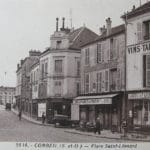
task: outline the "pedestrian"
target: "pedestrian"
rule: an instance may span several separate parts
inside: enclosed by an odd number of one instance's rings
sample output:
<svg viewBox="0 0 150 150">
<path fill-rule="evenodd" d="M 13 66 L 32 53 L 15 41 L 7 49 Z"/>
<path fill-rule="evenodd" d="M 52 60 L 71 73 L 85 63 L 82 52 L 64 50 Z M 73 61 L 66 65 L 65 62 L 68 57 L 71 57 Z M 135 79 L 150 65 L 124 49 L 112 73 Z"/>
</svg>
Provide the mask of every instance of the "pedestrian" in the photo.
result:
<svg viewBox="0 0 150 150">
<path fill-rule="evenodd" d="M 96 134 L 98 131 L 98 134 L 101 134 L 101 129 L 100 118 L 97 118 L 95 128 L 94 133 Z"/>
<path fill-rule="evenodd" d="M 42 123 L 44 124 L 45 123 L 45 119 L 46 117 L 44 111 L 42 114 Z"/>
<path fill-rule="evenodd" d="M 20 109 L 18 116 L 20 121 L 21 121 L 22 113 L 22 111 Z"/>
</svg>

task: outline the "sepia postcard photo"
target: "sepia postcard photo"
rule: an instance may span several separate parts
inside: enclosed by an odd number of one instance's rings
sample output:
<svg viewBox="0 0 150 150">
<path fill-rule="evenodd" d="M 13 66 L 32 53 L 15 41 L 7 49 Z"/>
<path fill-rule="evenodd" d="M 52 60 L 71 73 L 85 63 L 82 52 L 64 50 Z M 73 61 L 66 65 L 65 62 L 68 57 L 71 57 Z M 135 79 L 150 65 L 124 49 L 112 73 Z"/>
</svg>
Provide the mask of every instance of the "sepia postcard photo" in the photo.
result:
<svg viewBox="0 0 150 150">
<path fill-rule="evenodd" d="M 82 150 L 117 149 L 132 150 L 149 149 L 150 141 L 150 0 L 0 0 L 0 149 L 34 150 L 38 150 L 42 149 L 46 150 L 55 149 Z"/>
</svg>

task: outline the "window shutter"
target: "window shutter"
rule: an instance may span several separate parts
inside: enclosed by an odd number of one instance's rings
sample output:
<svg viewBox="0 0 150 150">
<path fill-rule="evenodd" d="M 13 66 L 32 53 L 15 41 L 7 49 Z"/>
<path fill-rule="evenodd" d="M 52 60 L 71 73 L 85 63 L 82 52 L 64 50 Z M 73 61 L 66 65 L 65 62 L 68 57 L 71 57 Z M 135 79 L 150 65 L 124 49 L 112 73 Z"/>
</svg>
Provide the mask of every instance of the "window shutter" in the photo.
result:
<svg viewBox="0 0 150 150">
<path fill-rule="evenodd" d="M 97 44 L 97 63 L 101 62 L 102 60 L 102 53 L 101 44 Z"/>
<path fill-rule="evenodd" d="M 116 86 L 117 84 L 117 89 L 120 90 L 121 88 L 121 71 L 119 67 L 117 70 L 117 82 Z"/>
<path fill-rule="evenodd" d="M 101 49 L 102 48 L 101 52 L 102 50 L 101 54 L 102 52 L 102 57 L 101 55 L 102 59 L 101 57 L 102 63 L 104 61 L 105 53 L 104 54 L 105 50 L 105 43 L 103 41 L 102 45 Z"/>
<path fill-rule="evenodd" d="M 108 70 L 106 70 L 105 73 L 105 91 L 108 91 L 109 81 L 109 77 Z"/>
<path fill-rule="evenodd" d="M 146 87 L 146 55 L 143 55 L 143 87 Z"/>
<path fill-rule="evenodd" d="M 142 23 L 138 22 L 137 25 L 137 38 L 138 42 L 142 41 Z"/>
<path fill-rule="evenodd" d="M 150 55 L 146 55 L 146 86 L 150 86 Z"/>
</svg>

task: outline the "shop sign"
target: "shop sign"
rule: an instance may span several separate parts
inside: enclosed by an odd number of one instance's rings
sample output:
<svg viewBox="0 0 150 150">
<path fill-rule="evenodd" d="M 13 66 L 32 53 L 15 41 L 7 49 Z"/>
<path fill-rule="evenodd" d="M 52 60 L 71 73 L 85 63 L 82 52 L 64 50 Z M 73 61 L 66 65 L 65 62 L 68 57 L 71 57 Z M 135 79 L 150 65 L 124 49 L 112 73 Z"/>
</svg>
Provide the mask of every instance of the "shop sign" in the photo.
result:
<svg viewBox="0 0 150 150">
<path fill-rule="evenodd" d="M 150 99 L 150 92 L 139 92 L 141 93 L 136 93 L 128 94 L 128 99 Z"/>
<path fill-rule="evenodd" d="M 149 42 L 141 44 L 139 44 L 128 47 L 127 52 L 128 50 L 128 54 L 134 54 L 142 52 L 146 52 L 150 51 L 150 40 Z"/>
<path fill-rule="evenodd" d="M 107 98 L 103 99 L 88 99 L 84 100 L 86 99 L 82 100 L 75 100 L 74 103 L 76 104 L 83 105 L 87 105 L 100 104 L 112 104 L 112 99 L 110 98 Z"/>
<path fill-rule="evenodd" d="M 46 115 L 46 103 L 38 103 L 38 117 L 42 117 L 42 116 L 43 111 Z"/>
</svg>

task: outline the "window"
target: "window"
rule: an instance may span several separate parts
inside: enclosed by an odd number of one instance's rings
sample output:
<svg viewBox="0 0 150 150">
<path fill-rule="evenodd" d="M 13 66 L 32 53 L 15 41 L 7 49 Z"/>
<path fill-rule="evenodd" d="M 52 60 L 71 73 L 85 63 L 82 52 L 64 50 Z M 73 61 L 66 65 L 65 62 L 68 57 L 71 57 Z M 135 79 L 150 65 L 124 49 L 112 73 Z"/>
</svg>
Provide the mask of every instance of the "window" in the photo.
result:
<svg viewBox="0 0 150 150">
<path fill-rule="evenodd" d="M 89 87 L 90 78 L 89 80 L 89 74 L 86 74 L 85 77 L 85 93 L 89 93 L 90 89 L 89 91 L 90 88 Z"/>
<path fill-rule="evenodd" d="M 48 70 L 48 63 L 46 61 L 45 66 L 45 76 L 47 76 Z"/>
<path fill-rule="evenodd" d="M 112 69 L 110 72 L 110 82 L 111 82 L 110 86 L 110 90 L 113 90 L 111 91 L 116 90 L 117 80 L 117 69 Z"/>
<path fill-rule="evenodd" d="M 76 92 L 77 96 L 80 94 L 80 83 L 78 83 L 80 82 L 76 83 L 76 88 L 77 88 L 76 90 L 77 94 Z"/>
<path fill-rule="evenodd" d="M 109 89 L 109 74 L 108 70 L 106 71 L 105 72 L 105 91 L 108 91 Z"/>
<path fill-rule="evenodd" d="M 85 50 L 85 65 L 89 65 L 89 48 L 88 48 L 86 49 Z"/>
<path fill-rule="evenodd" d="M 144 29 L 145 35 L 144 36 L 144 40 L 146 40 L 150 39 L 150 21 L 146 21 L 145 23 L 144 21 L 144 27 L 145 31 Z"/>
<path fill-rule="evenodd" d="M 101 44 L 97 44 L 97 63 L 101 62 L 102 60 L 102 53 Z"/>
<path fill-rule="evenodd" d="M 42 64 L 42 78 L 44 78 L 44 64 Z"/>
<path fill-rule="evenodd" d="M 62 85 L 61 81 L 55 81 L 54 84 L 54 90 L 55 96 L 61 96 L 61 90 L 62 92 L 61 88 L 62 90 Z"/>
<path fill-rule="evenodd" d="M 102 72 L 98 72 L 97 75 L 97 92 L 101 92 L 102 90 Z"/>
<path fill-rule="evenodd" d="M 59 49 L 61 48 L 61 45 L 62 41 L 58 40 L 60 41 L 56 41 L 56 48 Z"/>
<path fill-rule="evenodd" d="M 142 23 L 138 22 L 137 25 L 137 38 L 138 42 L 141 42 L 142 40 Z"/>
<path fill-rule="evenodd" d="M 150 87 L 150 55 L 144 55 L 143 58 L 143 83 L 144 87 Z"/>
<path fill-rule="evenodd" d="M 80 76 L 80 61 L 77 61 L 77 76 Z"/>
<path fill-rule="evenodd" d="M 55 60 L 55 73 L 62 73 L 63 72 L 62 67 L 62 60 Z"/>
<path fill-rule="evenodd" d="M 110 48 L 111 46 L 110 51 L 110 59 L 115 59 L 117 55 L 117 39 L 111 39 L 110 42 Z"/>
</svg>

